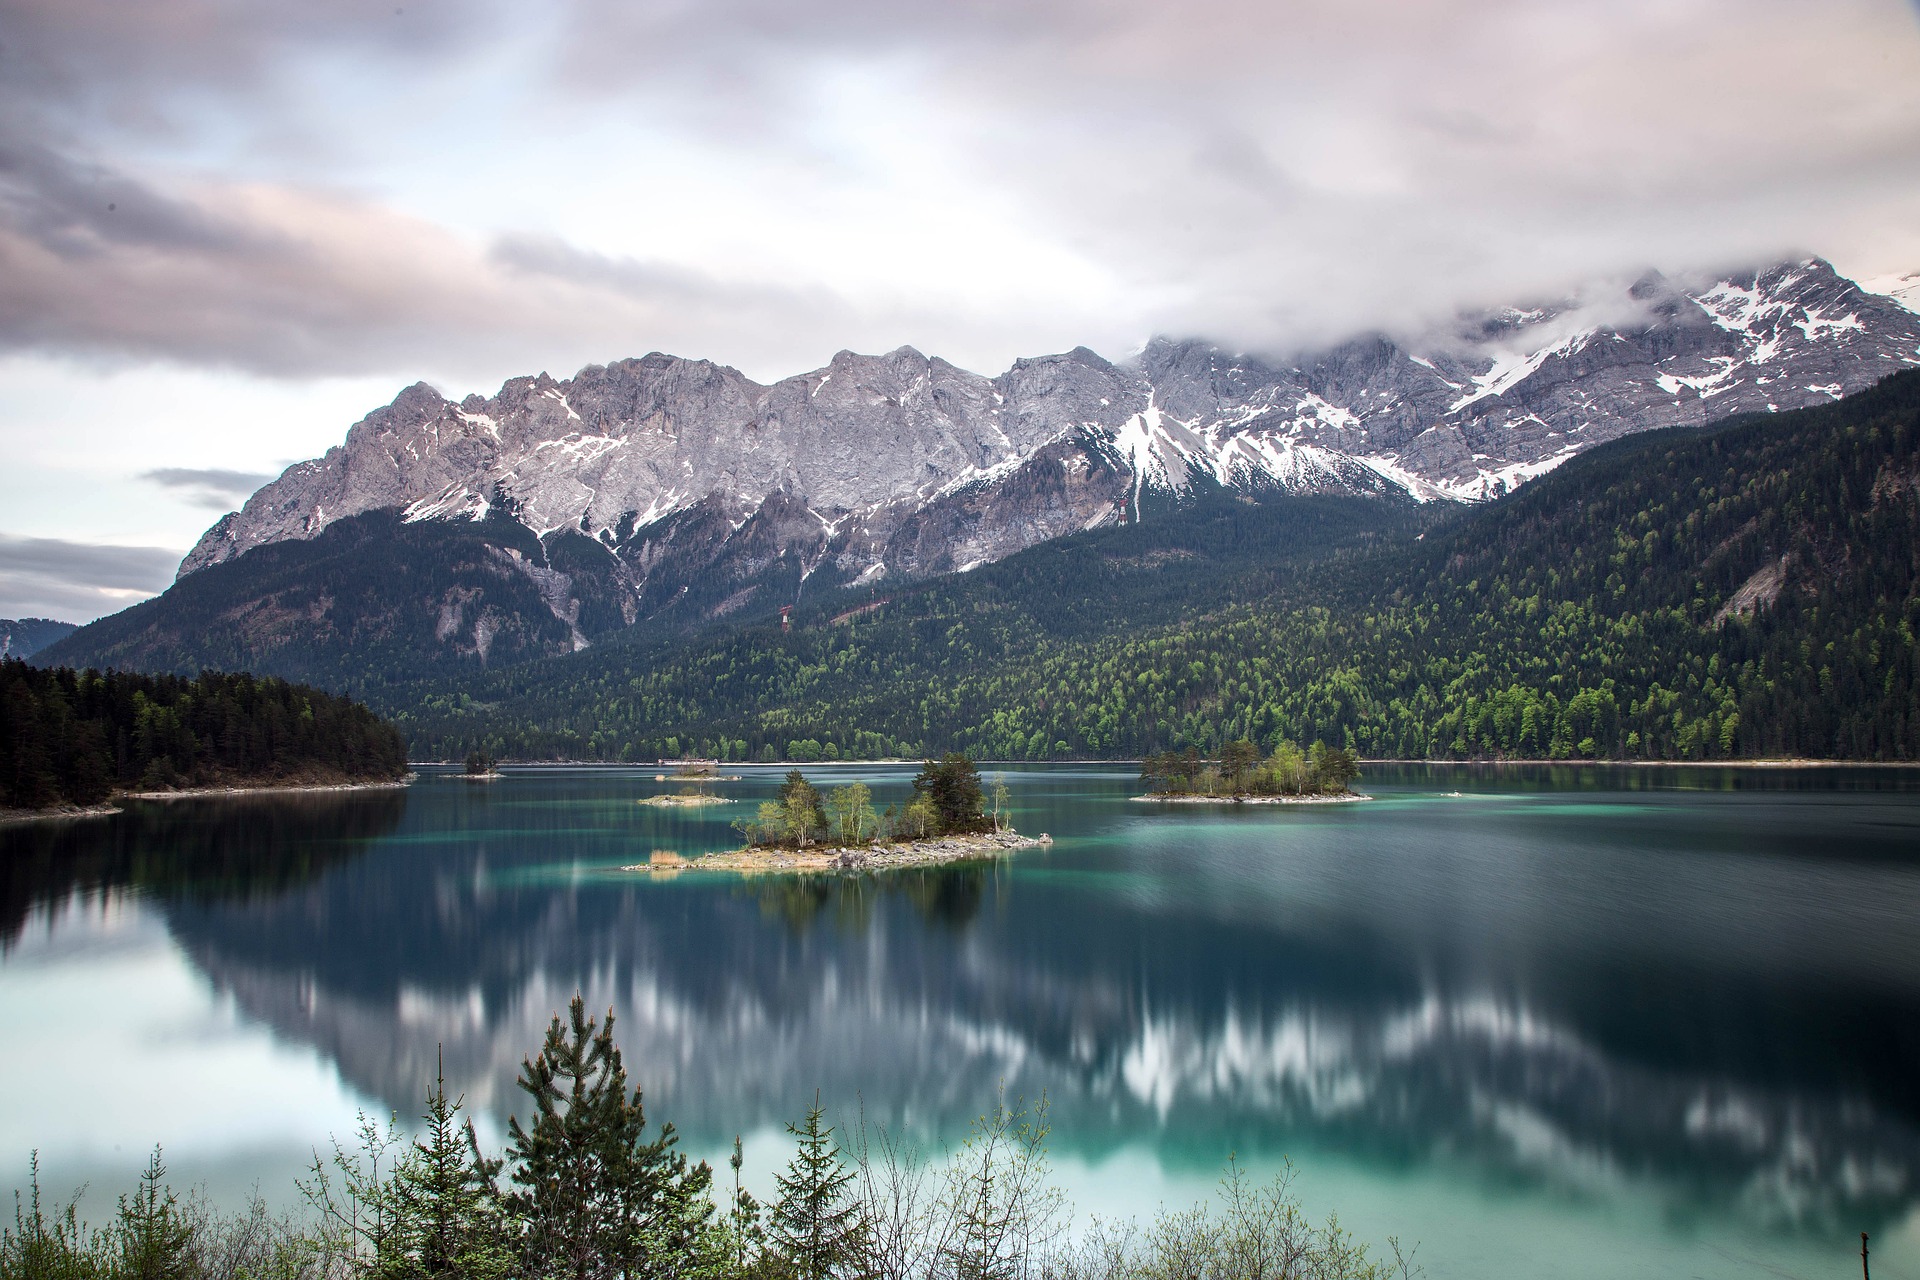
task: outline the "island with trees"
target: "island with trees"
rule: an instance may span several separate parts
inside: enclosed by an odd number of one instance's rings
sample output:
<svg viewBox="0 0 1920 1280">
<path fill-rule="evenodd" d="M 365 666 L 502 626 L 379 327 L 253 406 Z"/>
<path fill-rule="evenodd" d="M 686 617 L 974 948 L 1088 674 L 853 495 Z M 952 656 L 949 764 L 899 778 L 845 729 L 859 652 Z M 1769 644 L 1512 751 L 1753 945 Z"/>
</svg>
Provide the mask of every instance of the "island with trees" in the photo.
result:
<svg viewBox="0 0 1920 1280">
<path fill-rule="evenodd" d="M 1147 755 L 1142 762 L 1141 779 L 1150 792 L 1135 799 L 1158 802 L 1299 804 L 1352 802 L 1369 798 L 1351 789 L 1360 772 L 1353 751 L 1316 742 L 1306 750 L 1284 739 L 1264 758 L 1253 742 L 1243 739 L 1224 743 L 1215 756 L 1204 756 L 1195 748 Z"/>
<path fill-rule="evenodd" d="M 729 803 L 726 799 L 709 791 L 708 787 L 714 782 L 740 780 L 737 775 L 719 775 L 717 760 L 684 760 L 671 776 L 664 774 L 656 775 L 656 781 L 673 781 L 681 784 L 677 793 L 658 795 L 641 799 L 639 804 L 657 807 L 697 807 Z"/>
<path fill-rule="evenodd" d="M 855 780 L 823 794 L 798 768 L 788 772 L 777 799 L 761 802 L 755 817 L 732 824 L 744 839 L 741 848 L 691 859 L 657 854 L 648 862 L 627 869 L 648 871 L 711 870 L 750 873 L 787 872 L 870 871 L 1004 856 L 1016 850 L 1052 844 L 1050 836 L 1028 837 L 1013 831 L 1008 820 L 1008 790 L 1003 780 L 984 784 L 973 762 L 963 754 L 949 753 L 939 761 L 926 760 L 914 781 L 912 800 L 876 811 L 870 786 Z"/>
<path fill-rule="evenodd" d="M 0 809 L 14 816 L 102 812 L 110 798 L 291 787 L 395 785 L 407 777 L 406 741 L 395 728 L 356 701 L 285 681 L 239 673 L 204 672 L 196 678 L 30 666 L 17 660 L 0 661 Z"/>
</svg>

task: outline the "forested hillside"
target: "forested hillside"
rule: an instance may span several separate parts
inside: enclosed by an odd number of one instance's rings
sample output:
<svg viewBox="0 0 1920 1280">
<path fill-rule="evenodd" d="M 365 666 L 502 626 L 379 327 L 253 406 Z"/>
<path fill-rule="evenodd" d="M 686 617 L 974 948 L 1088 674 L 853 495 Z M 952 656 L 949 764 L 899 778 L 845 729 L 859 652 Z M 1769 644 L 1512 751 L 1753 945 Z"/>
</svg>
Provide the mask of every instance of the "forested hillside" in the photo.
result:
<svg viewBox="0 0 1920 1280">
<path fill-rule="evenodd" d="M 1920 758 L 1915 682 L 1920 502 L 1920 374 L 1903 374 L 1833 406 L 1633 437 L 1589 452 L 1510 498 L 1383 541 L 1348 540 L 1290 560 L 1278 538 L 1265 559 L 1237 560 L 1231 582 L 1210 582 L 1211 552 L 1152 547 L 1163 608 L 1128 595 L 1114 576 L 1129 561 L 1125 531 L 1043 547 L 844 619 L 804 618 L 791 630 L 753 628 L 681 648 L 600 652 L 418 691 L 393 705 L 421 753 L 448 755 L 479 745 L 504 755 L 631 759 L 692 750 L 735 758 L 919 755 L 953 748 L 992 758 L 1123 756 L 1232 739 L 1326 741 L 1370 755 L 1700 758 L 1789 755 L 1875 759 Z"/>
<path fill-rule="evenodd" d="M 34 668 L 10 659 L 0 663 L 0 807 L 34 808 L 98 803 L 116 790 L 292 782 L 341 782 L 397 779 L 406 772 L 406 744 L 397 730 L 351 700 L 279 680 L 208 672 L 192 680 L 177 677 Z"/>
</svg>

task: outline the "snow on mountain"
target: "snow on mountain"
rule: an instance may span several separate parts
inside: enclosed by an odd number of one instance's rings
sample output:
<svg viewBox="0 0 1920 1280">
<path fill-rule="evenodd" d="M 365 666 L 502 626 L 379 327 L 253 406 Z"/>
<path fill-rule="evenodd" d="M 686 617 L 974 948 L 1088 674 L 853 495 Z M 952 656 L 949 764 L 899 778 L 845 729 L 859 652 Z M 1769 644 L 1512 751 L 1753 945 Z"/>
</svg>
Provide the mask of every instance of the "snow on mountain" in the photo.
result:
<svg viewBox="0 0 1920 1280">
<path fill-rule="evenodd" d="M 1861 282 L 1861 288 L 1867 292 L 1887 296 L 1910 311 L 1920 313 L 1920 271 L 1883 276 Z"/>
<path fill-rule="evenodd" d="M 659 354 L 583 369 L 569 381 L 527 376 L 456 404 L 420 383 L 365 418 L 324 458 L 297 464 L 208 531 L 180 567 L 183 577 L 267 543 L 313 538 L 335 520 L 374 510 L 404 510 L 406 520 L 462 520 L 508 513 L 542 538 L 569 530 L 595 540 L 617 560 L 637 593 L 660 562 L 736 543 L 754 562 L 801 547 L 807 574 L 829 564 L 842 582 L 968 569 L 1061 534 L 1140 517 L 1140 497 L 1205 483 L 1248 492 L 1341 493 L 1471 501 L 1498 496 L 1595 444 L 1635 431 L 1709 421 L 1735 412 L 1793 408 L 1846 394 L 1920 361 L 1920 318 L 1910 309 L 1920 277 L 1902 277 L 1883 293 L 1862 289 L 1816 258 L 1689 284 L 1649 273 L 1629 286 L 1541 305 L 1466 315 L 1442 330 L 1414 336 L 1367 335 L 1293 361 L 1272 362 L 1199 343 L 1157 339 L 1119 365 L 1084 349 L 1023 361 L 991 379 L 905 347 L 878 357 L 841 351 L 827 367 L 764 386 L 723 365 Z"/>
</svg>

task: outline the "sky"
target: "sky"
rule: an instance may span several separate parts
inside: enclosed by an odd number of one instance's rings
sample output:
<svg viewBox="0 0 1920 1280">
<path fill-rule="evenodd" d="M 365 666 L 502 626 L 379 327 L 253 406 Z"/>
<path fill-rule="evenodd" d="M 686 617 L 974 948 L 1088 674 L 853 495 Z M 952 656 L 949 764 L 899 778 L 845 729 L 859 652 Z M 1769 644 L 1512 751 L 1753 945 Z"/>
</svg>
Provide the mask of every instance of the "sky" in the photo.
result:
<svg viewBox="0 0 1920 1280">
<path fill-rule="evenodd" d="M 1597 276 L 1736 267 L 1818 252 L 1857 280 L 1920 270 L 1920 11 L 1912 0 L 1183 0 L 541 0 L 0 0 L 0 615 L 90 620 L 159 591 L 202 530 L 284 466 L 337 444 L 354 421 L 420 379 L 454 396 L 655 350 L 716 359 L 765 382 L 822 365 L 837 351 L 915 346 L 981 372 L 1082 344 L 1118 358 L 1159 332 L 1281 355 L 1375 328 L 1415 328 L 1468 306 L 1558 295 Z"/>
</svg>

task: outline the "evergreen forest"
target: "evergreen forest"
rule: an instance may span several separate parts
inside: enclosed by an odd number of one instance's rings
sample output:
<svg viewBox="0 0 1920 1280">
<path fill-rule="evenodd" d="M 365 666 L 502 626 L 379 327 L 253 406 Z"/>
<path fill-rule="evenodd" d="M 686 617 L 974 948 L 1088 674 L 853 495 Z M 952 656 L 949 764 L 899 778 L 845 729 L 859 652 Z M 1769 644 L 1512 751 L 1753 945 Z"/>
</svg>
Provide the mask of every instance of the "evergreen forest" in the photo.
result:
<svg viewBox="0 0 1920 1280">
<path fill-rule="evenodd" d="M 1915 676 L 1920 657 L 1920 371 L 1825 407 L 1632 436 L 1591 450 L 1501 501 L 1462 510 L 1389 505 L 1362 531 L 1351 500 L 1276 498 L 1257 504 L 1213 493 L 1133 527 L 1062 539 L 967 574 L 864 600 L 833 594 L 798 612 L 792 629 L 749 625 L 681 641 L 618 645 L 466 679 L 390 689 L 380 700 L 428 758 L 479 749 L 504 758 L 644 759 L 693 752 L 733 760 L 824 760 L 964 752 L 978 759 L 1132 758 L 1248 740 L 1265 753 L 1283 742 L 1320 742 L 1368 757 L 1715 760 L 1764 757 L 1920 759 Z"/>
<path fill-rule="evenodd" d="M 116 791 L 279 783 L 335 783 L 396 780 L 407 772 L 407 745 L 398 731 L 366 708 L 346 698 L 276 679 L 207 671 L 196 678 L 34 667 L 17 660 L 0 661 L 0 807 L 30 809 L 98 804 Z"/>
</svg>

